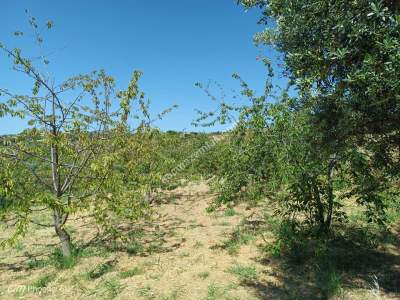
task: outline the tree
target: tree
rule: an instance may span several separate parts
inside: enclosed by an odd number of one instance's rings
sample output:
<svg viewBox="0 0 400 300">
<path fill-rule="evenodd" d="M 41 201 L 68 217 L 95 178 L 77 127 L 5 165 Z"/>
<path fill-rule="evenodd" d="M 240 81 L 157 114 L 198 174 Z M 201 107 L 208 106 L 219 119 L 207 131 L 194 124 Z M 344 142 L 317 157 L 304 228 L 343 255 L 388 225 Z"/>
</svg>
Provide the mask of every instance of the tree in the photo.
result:
<svg viewBox="0 0 400 300">
<path fill-rule="evenodd" d="M 98 223 L 109 229 L 113 227 L 107 225 L 111 215 L 132 219 L 142 216 L 141 210 L 146 208 L 143 198 L 133 197 L 128 193 L 120 193 L 125 188 L 118 172 L 114 172 L 116 165 L 120 160 L 119 154 L 131 138 L 134 130 L 130 127 L 131 109 L 135 101 L 142 114 L 137 116 L 140 129 L 148 126 L 148 108 L 144 98 L 144 93 L 139 90 L 138 83 L 142 72 L 134 71 L 127 90 L 115 92 L 115 80 L 103 70 L 73 77 L 57 84 L 31 60 L 19 48 L 11 49 L 0 43 L 0 49 L 13 61 L 13 69 L 29 78 L 33 83 L 31 94 L 27 95 L 16 94 L 1 87 L 0 115 L 28 119 L 29 128 L 17 135 L 3 137 L 0 149 L 0 182 L 0 197 L 2 204 L 0 211 L 0 219 L 15 226 L 15 234 L 7 240 L 2 241 L 2 245 L 13 242 L 18 235 L 25 233 L 30 222 L 40 226 L 53 227 L 61 243 L 62 252 L 65 257 L 71 256 L 71 238 L 65 227 L 70 216 L 83 211 L 90 211 Z M 31 216 L 39 211 L 51 211 L 53 220 L 50 224 L 37 221 Z M 34 17 L 30 17 L 30 23 L 34 30 L 36 42 L 40 44 L 44 41 L 38 33 L 38 23 Z M 46 65 L 50 62 L 45 57 L 41 57 L 40 63 Z M 53 22 L 47 22 L 46 27 L 50 29 Z M 22 36 L 23 32 L 17 32 L 16 36 Z"/>
<path fill-rule="evenodd" d="M 325 171 L 331 178 L 335 177 L 340 169 L 347 172 L 348 192 L 343 194 L 366 206 L 369 219 L 382 223 L 384 219 L 385 201 L 395 199 L 392 192 L 395 181 L 399 179 L 400 161 L 400 87 L 398 83 L 400 78 L 400 34 L 399 1 L 306 1 L 244 0 L 240 2 L 247 8 L 255 6 L 261 8 L 263 16 L 259 22 L 267 25 L 266 29 L 254 37 L 257 43 L 273 46 L 282 54 L 285 64 L 285 71 L 298 91 L 296 106 L 307 112 L 308 125 L 312 125 L 313 139 L 309 139 L 313 148 L 325 154 L 326 166 Z M 329 194 L 333 195 L 338 193 L 328 187 Z"/>
<path fill-rule="evenodd" d="M 272 19 L 277 20 L 277 25 L 257 35 L 257 42 L 273 45 L 283 54 L 288 75 L 304 88 L 312 87 L 316 97 L 308 97 L 307 101 L 314 101 L 316 116 L 326 129 L 332 131 L 327 138 L 344 138 L 358 134 L 378 134 L 391 133 L 399 127 L 399 97 L 400 89 L 397 82 L 400 74 L 399 56 L 400 22 L 398 1 L 324 1 L 314 2 L 298 0 L 299 1 L 242 1 L 247 6 L 256 4 L 262 7 L 264 17 L 261 22 L 270 23 Z M 342 130 L 346 125 L 349 130 Z M 327 121 L 327 115 L 332 120 Z"/>
</svg>

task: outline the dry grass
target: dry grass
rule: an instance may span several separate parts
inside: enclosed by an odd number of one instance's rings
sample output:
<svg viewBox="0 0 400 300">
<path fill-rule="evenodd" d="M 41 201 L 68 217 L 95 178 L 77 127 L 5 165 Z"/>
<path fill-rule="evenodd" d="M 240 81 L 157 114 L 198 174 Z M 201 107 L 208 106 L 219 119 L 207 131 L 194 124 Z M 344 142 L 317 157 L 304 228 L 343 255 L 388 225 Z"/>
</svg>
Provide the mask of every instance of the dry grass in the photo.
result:
<svg viewBox="0 0 400 300">
<path fill-rule="evenodd" d="M 297 270 L 290 274 L 282 266 L 278 260 L 265 258 L 259 246 L 263 242 L 258 238 L 240 235 L 236 244 L 228 244 L 241 221 L 254 212 L 240 207 L 228 212 L 221 210 L 207 214 L 206 209 L 213 197 L 205 183 L 193 184 L 174 190 L 168 202 L 160 205 L 158 218 L 152 224 L 145 227 L 146 234 L 142 239 L 148 242 L 141 245 L 133 245 L 130 252 L 98 248 L 87 248 L 85 253 L 74 266 L 68 269 L 58 269 L 53 265 L 46 263 L 48 256 L 57 240 L 51 230 L 34 228 L 24 241 L 24 245 L 20 244 L 12 249 L 0 252 L 0 299 L 180 299 L 302 299 L 302 291 L 315 288 L 313 281 Z M 377 299 L 374 292 L 377 288 L 372 281 L 370 287 L 361 282 L 357 287 L 344 286 L 342 295 L 346 299 Z M 69 225 L 75 232 L 76 244 L 82 244 L 94 237 L 96 233 L 95 226 L 84 225 L 81 220 Z M 399 299 L 400 294 L 383 290 L 378 287 L 380 299 Z M 387 248 L 394 255 L 399 256 L 398 249 Z M 400 264 L 392 267 L 398 269 L 400 274 Z M 231 253 L 229 246 L 234 248 Z"/>
</svg>

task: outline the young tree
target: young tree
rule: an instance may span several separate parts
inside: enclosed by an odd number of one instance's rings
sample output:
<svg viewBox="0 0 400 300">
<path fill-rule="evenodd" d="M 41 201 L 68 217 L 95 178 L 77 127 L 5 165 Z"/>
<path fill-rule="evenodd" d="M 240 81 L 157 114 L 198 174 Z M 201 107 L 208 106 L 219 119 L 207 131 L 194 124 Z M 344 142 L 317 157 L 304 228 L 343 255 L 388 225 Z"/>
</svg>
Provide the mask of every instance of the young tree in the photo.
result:
<svg viewBox="0 0 400 300">
<path fill-rule="evenodd" d="M 129 199 L 129 194 L 118 192 L 125 189 L 118 173 L 114 172 L 115 164 L 120 160 L 119 154 L 131 137 L 133 131 L 129 124 L 132 105 L 136 102 L 143 115 L 147 117 L 147 108 L 143 94 L 138 87 L 138 82 L 141 75 L 140 71 L 135 71 L 126 90 L 115 92 L 115 80 L 103 70 L 73 77 L 57 84 L 46 72 L 41 72 L 38 66 L 18 48 L 10 49 L 5 44 L 0 44 L 0 48 L 12 61 L 14 70 L 26 76 L 33 84 L 31 94 L 16 94 L 6 88 L 1 88 L 0 115 L 28 119 L 29 128 L 16 135 L 2 137 L 0 151 L 0 197 L 2 205 L 0 209 L 0 219 L 15 226 L 15 234 L 0 244 L 12 243 L 18 235 L 25 233 L 30 222 L 47 227 L 53 227 L 61 243 L 62 252 L 65 257 L 71 256 L 71 238 L 65 227 L 70 216 L 83 211 L 90 211 L 100 224 L 106 225 L 111 214 L 132 219 L 142 216 L 140 209 L 145 205 L 142 198 Z M 53 223 L 46 224 L 37 221 L 31 216 L 39 211 L 51 211 Z M 35 18 L 30 17 L 30 22 L 35 32 L 36 42 L 41 44 L 43 41 L 37 30 L 38 26 Z M 47 58 L 41 57 L 39 63 L 48 64 Z M 52 26 L 52 21 L 45 24 L 49 30 Z M 21 36 L 23 33 L 17 31 L 16 35 Z M 146 123 L 145 117 L 142 126 Z"/>
</svg>

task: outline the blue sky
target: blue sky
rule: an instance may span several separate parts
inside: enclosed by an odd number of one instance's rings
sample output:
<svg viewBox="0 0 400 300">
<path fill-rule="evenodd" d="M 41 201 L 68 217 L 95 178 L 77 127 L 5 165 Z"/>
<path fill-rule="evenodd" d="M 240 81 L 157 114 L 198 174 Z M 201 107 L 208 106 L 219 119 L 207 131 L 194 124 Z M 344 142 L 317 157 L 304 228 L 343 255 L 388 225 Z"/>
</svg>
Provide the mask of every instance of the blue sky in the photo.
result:
<svg viewBox="0 0 400 300">
<path fill-rule="evenodd" d="M 206 83 L 211 79 L 220 83 L 228 95 L 232 89 L 238 89 L 238 85 L 231 77 L 232 73 L 238 73 L 256 90 L 262 92 L 266 71 L 262 63 L 256 60 L 261 53 L 275 60 L 276 54 L 254 46 L 252 40 L 254 34 L 264 28 L 256 23 L 260 15 L 256 9 L 246 12 L 232 0 L 219 0 L 125 1 L 121 0 L 71 1 L 25 1 L 3 0 L 1 4 L 0 17 L 0 41 L 10 46 L 18 46 L 33 54 L 38 52 L 26 33 L 23 40 L 17 43 L 13 34 L 16 29 L 29 33 L 25 8 L 42 23 L 49 19 L 54 20 L 54 28 L 45 35 L 44 53 L 50 53 L 50 69 L 57 81 L 61 81 L 73 75 L 103 68 L 117 80 L 118 87 L 122 88 L 126 86 L 134 69 L 138 69 L 145 72 L 140 85 L 151 100 L 151 110 L 155 113 L 175 103 L 180 107 L 156 124 L 163 130 L 194 130 L 190 123 L 195 117 L 194 109 L 212 110 L 214 104 L 195 85 L 196 81 Z M 0 53 L 0 87 L 23 93 L 29 91 L 28 81 L 19 74 L 13 74 L 5 56 Z M 24 126 L 24 121 L 0 119 L 0 134 L 19 132 Z M 284 85 L 285 79 L 277 79 L 277 84 Z"/>
</svg>

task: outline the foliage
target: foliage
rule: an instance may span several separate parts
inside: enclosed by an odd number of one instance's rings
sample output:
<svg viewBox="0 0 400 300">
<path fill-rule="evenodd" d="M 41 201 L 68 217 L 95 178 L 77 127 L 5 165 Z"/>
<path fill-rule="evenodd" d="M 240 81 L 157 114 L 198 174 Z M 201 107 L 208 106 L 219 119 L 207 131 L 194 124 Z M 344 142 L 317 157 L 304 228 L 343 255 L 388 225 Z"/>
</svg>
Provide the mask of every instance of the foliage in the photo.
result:
<svg viewBox="0 0 400 300">
<path fill-rule="evenodd" d="M 240 82 L 243 89 L 241 94 L 249 98 L 249 103 L 235 109 L 239 114 L 237 124 L 227 135 L 226 139 L 220 142 L 219 152 L 220 162 L 220 168 L 215 177 L 214 184 L 219 193 L 216 204 L 228 203 L 243 201 L 255 205 L 265 198 L 279 202 L 279 213 L 292 217 L 298 213 L 307 216 L 306 221 L 311 225 L 319 225 L 321 231 L 330 226 L 332 215 L 338 218 L 342 217 L 335 210 L 341 206 L 335 199 L 333 192 L 333 186 L 336 182 L 332 177 L 332 170 L 336 163 L 336 158 L 315 142 L 318 138 L 317 133 L 309 122 L 309 116 L 307 111 L 296 106 L 296 101 L 285 90 L 279 98 L 274 92 L 271 84 L 273 75 L 271 67 L 267 64 L 269 71 L 269 79 L 266 86 L 265 95 L 258 97 L 238 75 L 233 76 Z"/>
<path fill-rule="evenodd" d="M 150 151 L 152 139 L 146 137 L 151 136 L 149 105 L 143 92 L 139 90 L 138 83 L 142 72 L 134 71 L 130 82 L 126 90 L 115 91 L 115 80 L 103 70 L 76 76 L 56 84 L 47 72 L 44 72 L 18 48 L 10 49 L 2 43 L 0 48 L 12 61 L 14 70 L 25 75 L 33 84 L 31 94 L 16 94 L 4 88 L 0 89 L 1 102 L 0 114 L 28 120 L 29 128 L 17 135 L 2 137 L 0 151 L 0 201 L 1 205 L 0 216 L 1 220 L 14 226 L 16 232 L 9 239 L 1 241 L 1 245 L 12 244 L 19 235 L 26 233 L 29 223 L 34 223 L 40 226 L 53 227 L 60 239 L 64 257 L 69 257 L 72 253 L 70 236 L 65 226 L 70 216 L 83 213 L 91 214 L 105 232 L 119 237 L 116 223 L 125 220 L 136 220 L 148 216 L 149 202 L 145 195 L 152 189 L 159 175 L 153 175 L 157 170 L 142 170 L 154 154 Z M 52 224 L 35 222 L 31 217 L 36 211 L 50 211 L 53 217 Z M 33 28 L 37 42 L 44 42 L 37 30 L 38 26 L 35 18 L 30 17 L 30 22 Z M 136 157 L 127 157 L 123 155 L 134 150 Z M 47 65 L 49 60 L 42 58 L 38 65 Z M 137 105 L 138 114 L 132 114 L 133 103 Z M 170 110 L 168 109 L 158 115 L 157 120 Z M 134 129 L 131 119 L 137 120 Z M 121 170 L 121 166 L 128 166 L 127 170 Z"/>
<path fill-rule="evenodd" d="M 274 91 L 272 81 L 274 75 L 269 60 L 263 60 L 269 70 L 265 93 L 258 97 L 238 75 L 234 75 L 242 87 L 241 95 L 248 98 L 248 104 L 236 105 L 222 101 L 219 106 L 219 113 L 200 113 L 199 121 L 208 126 L 229 121 L 236 112 L 237 120 L 235 126 L 217 148 L 220 166 L 214 184 L 218 192 L 217 204 L 245 201 L 254 205 L 265 199 L 276 203 L 276 212 L 291 220 L 309 225 L 311 235 L 327 233 L 331 227 L 332 222 L 344 222 L 347 217 L 342 208 L 344 203 L 350 200 L 364 207 L 368 222 L 384 225 L 387 218 L 387 206 L 398 198 L 399 162 L 399 99 L 400 91 L 396 74 L 400 74 L 398 61 L 399 29 L 398 7 L 395 2 L 365 1 L 323 1 L 312 3 L 308 1 L 280 1 L 240 1 L 247 8 L 256 6 L 262 9 L 263 16 L 259 23 L 267 24 L 266 30 L 256 35 L 256 42 L 274 47 L 282 54 L 290 84 L 297 92 L 293 95 L 288 89 L 279 94 Z M 209 90 L 204 89 L 209 97 L 216 99 Z"/>
<path fill-rule="evenodd" d="M 396 194 L 392 188 L 399 179 L 399 129 L 400 87 L 398 83 L 400 34 L 399 1 L 322 1 L 316 2 L 304 1 L 244 0 L 240 2 L 247 8 L 255 6 L 261 8 L 263 13 L 260 23 L 267 25 L 266 29 L 254 37 L 257 43 L 272 46 L 282 54 L 286 70 L 291 82 L 298 90 L 296 106 L 306 113 L 306 120 L 298 126 L 308 126 L 310 131 L 305 141 L 310 145 L 310 150 L 326 153 L 325 158 L 312 159 L 316 162 L 320 161 L 325 171 L 331 163 L 332 176 L 328 181 L 344 174 L 336 183 L 325 185 L 326 194 L 336 193 L 334 186 L 337 182 L 347 183 L 346 187 L 341 187 L 341 197 L 352 199 L 365 206 L 369 221 L 384 224 L 386 203 L 388 199 L 396 199 Z M 320 179 L 311 173 L 311 177 L 300 174 L 296 196 L 299 200 L 312 192 L 302 190 L 312 182 L 313 188 L 321 189 Z M 304 169 L 308 171 L 309 164 L 305 163 Z"/>
</svg>

